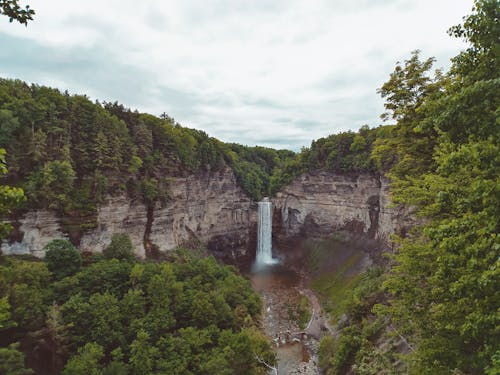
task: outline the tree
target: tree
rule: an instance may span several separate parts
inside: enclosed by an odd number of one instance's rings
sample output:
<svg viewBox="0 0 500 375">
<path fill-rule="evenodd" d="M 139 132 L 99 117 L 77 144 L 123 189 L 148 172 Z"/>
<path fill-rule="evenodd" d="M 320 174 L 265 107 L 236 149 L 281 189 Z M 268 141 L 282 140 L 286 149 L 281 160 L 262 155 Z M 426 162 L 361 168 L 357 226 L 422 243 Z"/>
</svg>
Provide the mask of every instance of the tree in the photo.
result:
<svg viewBox="0 0 500 375">
<path fill-rule="evenodd" d="M 452 73 L 457 75 L 462 80 L 470 82 L 497 77 L 500 70 L 500 63 L 498 42 L 500 35 L 500 27 L 498 22 L 500 5 L 499 0 L 475 0 L 472 14 L 464 17 L 463 23 L 450 28 L 448 32 L 451 36 L 464 39 L 470 43 L 468 48 L 453 59 Z"/>
<path fill-rule="evenodd" d="M 29 5 L 26 5 L 24 9 L 18 4 L 19 0 L 0 0 L 0 13 L 8 17 L 10 22 L 15 20 L 27 26 L 28 21 L 32 21 L 35 14 L 35 10 L 31 9 Z"/>
<path fill-rule="evenodd" d="M 147 289 L 147 294 L 150 307 L 149 311 L 145 319 L 145 325 L 153 337 L 157 338 L 163 335 L 167 335 L 175 325 L 175 321 L 171 307 L 172 305 L 171 287 L 175 280 L 173 274 L 169 268 L 166 266 L 162 273 L 154 275 L 149 281 Z"/>
<path fill-rule="evenodd" d="M 9 298 L 9 302 L 11 306 L 11 316 L 16 325 L 26 331 L 39 329 L 43 324 L 45 316 L 46 305 L 51 296 L 51 292 L 48 287 L 50 283 L 50 274 L 45 263 L 39 262 L 35 262 L 12 260 L 7 268 L 0 266 L 0 282 L 8 287 L 3 291 Z"/>
<path fill-rule="evenodd" d="M 106 292 L 103 294 L 94 294 L 89 298 L 90 312 L 89 320 L 91 325 L 91 330 L 87 334 L 88 341 L 93 341 L 101 345 L 108 351 L 117 346 L 123 343 L 123 327 L 121 321 L 121 315 L 117 298 Z"/>
<path fill-rule="evenodd" d="M 6 375 L 30 375 L 34 373 L 31 369 L 26 369 L 24 366 L 24 354 L 18 350 L 18 344 L 12 344 L 6 348 L 0 348 L 0 373 Z"/>
<path fill-rule="evenodd" d="M 435 60 L 434 58 L 429 58 L 424 61 L 420 61 L 419 57 L 420 51 L 416 50 L 412 52 L 411 58 L 405 61 L 404 67 L 398 62 L 394 71 L 390 76 L 390 79 L 377 91 L 382 97 L 387 99 L 383 106 L 388 110 L 380 116 L 384 120 L 391 118 L 397 121 L 405 121 L 412 120 L 416 115 L 417 108 L 420 107 L 432 88 L 432 79 L 428 74 Z"/>
<path fill-rule="evenodd" d="M 158 354 L 158 349 L 153 346 L 148 342 L 150 336 L 143 330 L 138 330 L 136 339 L 130 344 L 130 354 L 131 375 L 147 375 L 152 373 L 155 358 Z"/>
<path fill-rule="evenodd" d="M 70 359 L 62 372 L 62 375 L 102 375 L 102 367 L 100 363 L 104 356 L 103 348 L 99 345 L 93 342 L 87 344 L 78 350 L 78 354 L 74 356 Z"/>
<path fill-rule="evenodd" d="M 499 144 L 498 110 L 500 103 L 498 65 L 498 1 L 493 0 L 476 1 L 473 14 L 465 18 L 464 24 L 451 29 L 454 36 L 465 36 L 473 45 L 454 60 L 450 75 L 442 91 L 423 100 L 415 114 L 419 121 L 412 128 L 433 133 L 432 148 L 409 148 L 410 157 L 430 161 L 424 168 L 408 168 L 400 165 L 408 159 L 404 148 L 400 148 L 401 157 L 391 172 L 396 182 L 392 187 L 393 201 L 414 208 L 417 215 L 426 219 L 406 237 L 398 240 L 399 246 L 394 258 L 395 263 L 383 286 L 391 293 L 390 306 L 384 310 L 403 333 L 410 338 L 416 350 L 409 356 L 410 370 L 415 374 L 481 373 L 498 363 L 498 302 L 500 298 L 499 233 L 500 211 Z M 410 137 L 402 144 L 410 146 Z M 405 176 L 398 172 L 406 170 Z M 491 69 L 489 63 L 498 68 Z"/>
<path fill-rule="evenodd" d="M 7 296 L 0 298 L 0 331 L 10 327 L 16 326 L 15 322 L 11 320 L 10 307 L 11 309 Z"/>
<path fill-rule="evenodd" d="M 25 201 L 24 191 L 20 188 L 7 186 L 8 185 L 0 185 L 0 216 L 5 216 L 9 214 L 13 208 L 18 206 Z M 0 148 L 0 178 L 7 173 L 6 161 L 5 157 L 6 153 L 5 149 Z M 0 224 L 0 240 L 6 237 L 10 231 L 12 227 L 10 223 L 1 221 Z"/>
<path fill-rule="evenodd" d="M 13 134 L 20 126 L 19 119 L 15 117 L 12 111 L 4 109 L 0 109 L 0 122 L 2 125 L 0 128 L 0 145 L 2 146 L 6 145 L 12 140 Z"/>
<path fill-rule="evenodd" d="M 80 253 L 68 240 L 60 239 L 55 239 L 45 246 L 45 256 L 44 260 L 47 264 L 48 268 L 53 274 L 56 280 L 59 280 L 65 277 L 73 275 L 79 271 L 82 263 L 82 258 Z"/>
<path fill-rule="evenodd" d="M 67 357 L 70 342 L 69 331 L 70 326 L 64 323 L 62 319 L 60 306 L 53 304 L 47 313 L 47 317 L 43 328 L 33 333 L 32 335 L 36 343 L 34 350 L 35 351 L 38 364 L 47 363 L 46 367 L 49 373 L 60 373 Z"/>
<path fill-rule="evenodd" d="M 129 366 L 123 362 L 123 353 L 121 349 L 117 348 L 111 352 L 112 361 L 103 369 L 103 375 L 129 375 Z"/>
<path fill-rule="evenodd" d="M 377 91 L 386 101 L 384 105 L 387 111 L 380 117 L 385 121 L 391 119 L 396 121 L 396 128 L 391 134 L 395 137 L 383 138 L 378 138 L 372 153 L 374 159 L 385 165 L 390 158 L 396 161 L 391 169 L 390 174 L 394 186 L 406 183 L 406 176 L 421 173 L 429 169 L 433 165 L 432 152 L 437 140 L 436 131 L 433 126 L 427 126 L 429 119 L 429 104 L 431 100 L 442 95 L 442 89 L 447 83 L 440 70 L 436 70 L 432 76 L 431 69 L 435 59 L 429 58 L 423 61 L 420 60 L 420 50 L 412 51 L 411 57 L 402 64 L 398 62 L 388 81 L 383 84 Z M 388 155 L 388 151 L 394 155 L 393 157 Z"/>
<path fill-rule="evenodd" d="M 126 234 L 114 234 L 112 237 L 111 243 L 103 250 L 103 254 L 106 259 L 113 259 L 126 260 L 130 261 L 135 258 L 134 253 L 134 247 L 131 241 L 129 236 Z"/>
</svg>

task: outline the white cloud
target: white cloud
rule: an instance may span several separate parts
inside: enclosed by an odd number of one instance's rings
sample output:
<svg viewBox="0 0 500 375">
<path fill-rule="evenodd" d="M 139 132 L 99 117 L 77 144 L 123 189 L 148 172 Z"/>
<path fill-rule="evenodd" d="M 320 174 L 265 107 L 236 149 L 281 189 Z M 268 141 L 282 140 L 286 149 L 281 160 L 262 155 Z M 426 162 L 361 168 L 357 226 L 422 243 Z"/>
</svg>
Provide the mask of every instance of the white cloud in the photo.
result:
<svg viewBox="0 0 500 375">
<path fill-rule="evenodd" d="M 125 105 L 158 114 L 166 110 L 182 124 L 200 128 L 221 139 L 250 144 L 271 144 L 297 148 L 301 145 L 308 145 L 312 139 L 342 130 L 355 129 L 365 123 L 375 126 L 382 111 L 382 102 L 375 92 L 392 70 L 396 61 L 406 59 L 412 50 L 421 49 L 424 56 L 437 56 L 437 66 L 448 66 L 448 59 L 464 47 L 462 43 L 447 36 L 446 29 L 459 22 L 472 8 L 472 0 L 401 0 L 249 1 L 212 0 L 204 1 L 145 1 L 119 0 L 74 2 L 59 0 L 34 0 L 31 5 L 36 11 L 36 19 L 27 28 L 0 20 L 0 36 L 6 35 L 43 46 L 48 50 L 73 51 L 68 60 L 55 63 L 67 65 L 67 69 L 36 68 L 37 56 L 33 56 L 33 72 L 19 71 L 14 63 L 0 72 L 21 79 L 29 79 L 72 91 L 82 90 L 104 100 L 126 100 Z M 81 68 L 82 53 L 93 68 L 112 75 L 116 66 L 121 80 L 111 87 L 101 80 L 78 79 L 75 75 Z M 70 57 L 80 58 L 77 65 Z M 285 117 L 290 121 L 275 121 Z M 61 82 L 71 87 L 60 87 Z"/>
</svg>

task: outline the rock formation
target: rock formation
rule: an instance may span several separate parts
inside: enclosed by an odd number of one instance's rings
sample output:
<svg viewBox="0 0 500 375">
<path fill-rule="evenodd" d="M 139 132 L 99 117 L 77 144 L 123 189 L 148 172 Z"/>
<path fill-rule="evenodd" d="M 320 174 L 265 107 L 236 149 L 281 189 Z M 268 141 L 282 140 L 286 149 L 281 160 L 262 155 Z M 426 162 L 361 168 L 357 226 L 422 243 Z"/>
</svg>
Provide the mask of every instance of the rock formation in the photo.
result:
<svg viewBox="0 0 500 375">
<path fill-rule="evenodd" d="M 152 250 L 164 252 L 183 245 L 190 246 L 202 244 L 219 257 L 233 260 L 253 256 L 255 245 L 257 206 L 240 188 L 230 168 L 222 171 L 171 179 L 169 200 L 163 207 L 159 204 L 149 208 L 140 202 L 131 201 L 125 195 L 110 197 L 98 208 L 96 228 L 85 230 L 76 243 L 82 251 L 102 251 L 110 242 L 114 233 L 127 233 L 135 246 L 137 255 L 143 257 L 149 255 Z M 275 225 L 279 226 L 281 235 L 287 237 L 302 236 L 326 236 L 338 230 L 346 230 L 364 235 L 387 243 L 390 234 L 401 231 L 408 225 L 402 212 L 389 206 L 390 202 L 388 193 L 389 183 L 387 179 L 368 174 L 350 175 L 319 172 L 301 175 L 274 197 Z M 27 212 L 16 224 L 23 238 L 18 241 L 4 242 L 1 249 L 4 254 L 29 253 L 39 257 L 44 256 L 43 247 L 54 238 L 68 238 L 60 219 L 52 211 L 40 210 Z"/>
<path fill-rule="evenodd" d="M 116 233 L 125 233 L 129 235 L 136 249 L 136 255 L 143 257 L 152 246 L 161 251 L 167 251 L 183 245 L 206 244 L 214 253 L 222 253 L 231 250 L 231 257 L 235 258 L 247 255 L 247 250 L 251 235 L 251 228 L 255 227 L 256 219 L 255 205 L 239 186 L 232 171 L 228 168 L 223 171 L 181 178 L 172 178 L 170 189 L 171 198 L 163 207 L 158 204 L 150 209 L 140 202 L 132 201 L 123 195 L 108 198 L 106 202 L 98 208 L 96 228 L 85 231 L 77 244 L 82 251 L 101 251 L 110 243 L 112 235 Z M 54 238 L 67 238 L 60 220 L 53 211 L 42 210 L 29 212 L 18 220 L 19 231 L 23 233 L 22 241 L 10 243 L 4 241 L 2 248 L 3 254 L 32 254 L 39 257 L 44 257 L 43 247 Z"/>
<path fill-rule="evenodd" d="M 404 213 L 399 208 L 390 208 L 389 181 L 385 178 L 369 174 L 359 174 L 353 175 L 324 172 L 303 174 L 282 190 L 273 200 L 278 219 L 281 223 L 280 230 L 285 237 L 302 236 L 320 237 L 329 235 L 336 231 L 343 230 L 358 233 L 387 244 L 392 233 L 404 231 L 407 224 Z"/>
</svg>

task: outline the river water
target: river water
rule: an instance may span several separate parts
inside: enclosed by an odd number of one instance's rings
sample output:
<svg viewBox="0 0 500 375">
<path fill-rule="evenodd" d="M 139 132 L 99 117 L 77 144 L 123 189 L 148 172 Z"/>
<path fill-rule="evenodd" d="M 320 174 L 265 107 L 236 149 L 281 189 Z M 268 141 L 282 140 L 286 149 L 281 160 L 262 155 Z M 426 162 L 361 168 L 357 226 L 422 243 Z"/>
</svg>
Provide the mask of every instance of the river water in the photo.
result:
<svg viewBox="0 0 500 375">
<path fill-rule="evenodd" d="M 278 362 L 277 366 L 278 374 L 319 374 L 317 352 L 320 334 L 325 328 L 325 321 L 318 302 L 313 293 L 304 286 L 304 281 L 300 274 L 279 264 L 254 269 L 249 275 L 254 289 L 261 295 L 264 306 L 264 312 L 263 327 L 264 331 L 269 338 L 277 355 Z M 297 307 L 303 295 L 308 298 L 312 316 L 306 329 L 300 328 L 290 312 Z"/>
</svg>

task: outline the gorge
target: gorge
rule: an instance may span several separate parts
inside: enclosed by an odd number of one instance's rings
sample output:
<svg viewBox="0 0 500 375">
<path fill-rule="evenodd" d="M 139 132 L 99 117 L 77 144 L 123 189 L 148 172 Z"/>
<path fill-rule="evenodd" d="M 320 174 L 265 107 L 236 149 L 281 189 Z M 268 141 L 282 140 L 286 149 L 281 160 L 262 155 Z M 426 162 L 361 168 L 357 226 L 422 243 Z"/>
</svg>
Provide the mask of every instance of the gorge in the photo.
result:
<svg viewBox="0 0 500 375">
<path fill-rule="evenodd" d="M 311 130 L 354 129 L 372 105 L 363 93 L 361 106 L 349 105 L 353 92 L 366 92 L 359 83 L 369 78 L 357 70 L 365 61 L 373 71 L 387 68 L 384 58 L 395 58 L 393 46 L 409 48 L 402 36 L 405 22 L 380 22 L 381 17 L 371 17 L 379 25 L 390 25 L 381 50 L 352 43 L 347 50 L 323 43 L 328 34 L 348 41 L 348 33 L 327 32 L 334 23 L 315 10 L 314 21 L 328 20 L 324 28 L 311 28 L 296 36 L 279 22 L 261 30 L 241 22 L 246 34 L 262 34 L 286 65 L 276 81 L 266 70 L 247 65 L 256 57 L 268 66 L 267 54 L 252 54 L 252 45 L 229 33 L 245 53 L 226 48 L 236 91 L 192 84 L 205 74 L 218 78 L 213 60 L 198 60 L 190 43 L 165 47 L 159 38 L 135 38 L 138 44 L 158 48 L 183 64 L 182 70 L 192 74 L 163 95 L 146 81 L 147 90 L 133 90 L 144 103 L 162 103 L 159 117 L 87 96 L 14 79 L 0 78 L 0 374 L 78 375 L 211 374 L 263 375 L 271 372 L 280 374 L 483 374 L 500 374 L 499 332 L 500 280 L 500 133 L 498 123 L 500 105 L 498 0 L 475 0 L 471 13 L 447 32 L 469 45 L 450 60 L 449 71 L 432 68 L 436 60 L 416 50 L 399 63 L 377 91 L 385 103 L 380 123 L 321 137 L 296 151 L 224 142 L 200 130 L 184 127 L 164 112 L 190 113 L 178 94 L 185 93 L 197 102 L 190 120 L 202 119 L 202 108 L 209 109 L 207 128 L 220 130 L 270 145 L 284 145 L 282 137 L 319 136 Z M 97 46 L 110 38 L 84 38 L 90 48 L 64 50 L 61 45 L 50 59 L 58 67 L 50 74 L 44 61 L 32 68 L 34 53 L 45 60 L 60 33 L 45 33 L 41 27 L 40 49 L 31 49 L 28 39 L 11 39 L 28 52 L 6 45 L 5 56 L 16 61 L 12 76 L 53 78 L 52 83 L 71 85 L 59 73 L 77 60 L 80 79 L 113 87 L 114 78 L 129 83 L 141 80 L 140 74 L 122 72 L 117 60 Z M 13 1 L 0 2 L 0 13 L 27 25 L 35 13 Z M 284 47 L 310 40 L 316 35 L 319 56 L 290 47 L 294 59 L 283 59 Z M 180 73 L 168 65 L 147 64 L 147 68 L 174 78 Z M 101 62 L 112 63 L 113 69 L 89 66 L 86 58 L 97 51 Z M 212 39 L 217 35 L 197 27 L 184 34 Z M 209 18 L 220 28 L 227 20 L 212 6 Z M 337 66 L 324 56 L 330 51 L 348 64 Z M 318 75 L 312 63 L 319 63 L 332 74 Z M 211 54 L 225 56 L 207 42 L 202 49 Z M 268 13 L 282 18 L 287 15 L 279 6 Z M 315 25 L 299 10 L 295 20 Z M 411 29 L 427 38 L 428 25 Z M 342 112 L 351 107 L 357 114 L 349 121 Z M 436 19 L 445 14 L 437 6 L 430 10 Z M 136 60 L 140 53 L 136 47 L 126 49 Z M 330 93 L 330 86 L 343 88 L 343 94 Z M 83 29 L 81 19 L 74 19 L 70 24 Z M 395 6 L 408 14 L 417 8 Z M 362 49 L 366 59 L 349 53 Z M 299 79 L 311 73 L 315 83 Z M 282 107 L 286 93 L 294 99 Z M 321 94 L 313 95 L 312 87 L 321 87 Z M 267 108 L 256 117 L 254 107 Z M 274 20 L 259 16 L 258 24 Z M 284 131 L 273 138 L 268 130 Z M 140 14 L 133 10 L 134 27 Z M 70 32 L 62 38 L 73 43 Z M 270 36 L 283 31 L 283 39 Z M 436 51 L 450 51 L 443 44 Z M 253 88 L 265 95 L 251 95 Z M 112 50 L 125 49 L 120 42 Z"/>
<path fill-rule="evenodd" d="M 145 244 L 154 244 L 161 253 L 180 246 L 204 244 L 219 258 L 235 261 L 248 261 L 255 257 L 258 205 L 241 190 L 230 168 L 219 172 L 170 179 L 170 198 L 164 206 L 157 204 L 153 208 L 147 232 L 148 212 L 146 205 L 123 196 L 108 196 L 105 203 L 98 207 L 96 227 L 85 231 L 74 239 L 82 251 L 100 251 L 109 244 L 114 233 L 127 233 L 133 242 L 137 256 L 146 257 Z M 313 174 L 309 173 L 299 176 L 272 199 L 276 240 L 286 241 L 298 236 L 323 237 L 344 230 L 378 240 L 387 246 L 389 237 L 392 233 L 405 231 L 412 223 L 411 218 L 398 208 L 390 207 L 389 184 L 387 179 L 370 174 L 346 175 L 336 173 L 322 172 Z M 2 242 L 2 253 L 7 254 L 30 254 L 43 257 L 43 247 L 55 238 L 71 238 L 63 224 L 64 218 L 49 210 L 32 210 L 20 216 L 14 223 L 18 231 L 17 239 Z"/>
</svg>

